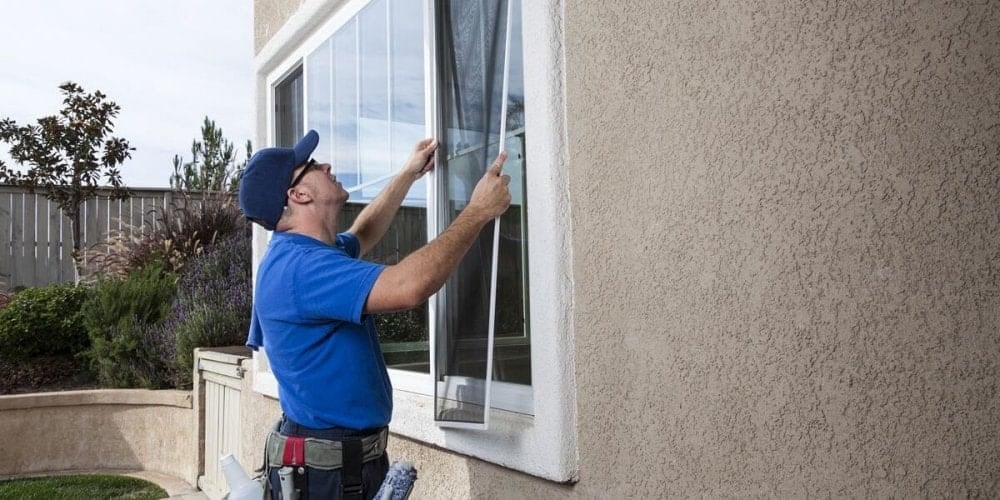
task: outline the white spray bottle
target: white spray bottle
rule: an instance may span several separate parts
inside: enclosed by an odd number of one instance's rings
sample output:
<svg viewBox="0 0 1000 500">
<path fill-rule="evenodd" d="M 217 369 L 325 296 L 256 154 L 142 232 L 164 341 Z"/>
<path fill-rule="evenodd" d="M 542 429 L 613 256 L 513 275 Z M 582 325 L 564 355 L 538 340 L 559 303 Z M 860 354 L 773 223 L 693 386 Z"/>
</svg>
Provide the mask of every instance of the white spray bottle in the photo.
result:
<svg viewBox="0 0 1000 500">
<path fill-rule="evenodd" d="M 250 479 L 248 475 L 232 454 L 226 454 L 220 458 L 220 465 L 230 492 L 228 496 L 228 500 L 259 500 L 263 498 L 263 485 L 255 480 Z"/>
</svg>

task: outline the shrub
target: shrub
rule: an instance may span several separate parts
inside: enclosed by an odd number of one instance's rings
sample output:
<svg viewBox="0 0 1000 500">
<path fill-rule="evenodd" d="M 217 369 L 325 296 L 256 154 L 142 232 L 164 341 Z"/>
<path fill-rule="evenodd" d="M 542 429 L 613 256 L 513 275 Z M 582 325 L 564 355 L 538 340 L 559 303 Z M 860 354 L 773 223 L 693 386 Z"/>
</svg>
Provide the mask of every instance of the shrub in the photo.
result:
<svg viewBox="0 0 1000 500">
<path fill-rule="evenodd" d="M 0 347 L 6 358 L 14 360 L 23 360 L 39 356 L 75 354 L 85 349 L 89 343 L 80 312 L 81 306 L 87 298 L 88 290 L 84 287 L 71 284 L 60 284 L 47 286 L 28 288 L 14 295 L 6 307 L 0 310 Z"/>
<path fill-rule="evenodd" d="M 426 303 L 416 308 L 391 314 L 381 314 L 375 316 L 376 330 L 383 342 L 407 342 L 428 340 L 427 321 L 427 308 Z"/>
<path fill-rule="evenodd" d="M 162 263 L 155 262 L 132 272 L 125 279 L 101 278 L 93 293 L 83 306 L 84 323 L 91 342 L 91 347 L 87 355 L 101 385 L 113 387 L 153 387 L 147 376 L 150 371 L 155 372 L 162 363 L 148 347 L 149 332 L 167 315 L 175 291 L 176 275 L 166 269 Z"/>
<path fill-rule="evenodd" d="M 193 349 L 201 347 L 218 347 L 244 344 L 249 326 L 252 300 L 251 277 L 251 252 L 250 239 L 243 234 L 234 234 L 210 247 L 183 270 L 178 286 L 177 295 L 169 315 L 153 337 L 164 359 L 171 358 L 168 347 L 172 331 L 175 341 L 175 349 L 173 353 L 174 383 L 179 389 L 191 387 L 193 366 Z"/>
</svg>

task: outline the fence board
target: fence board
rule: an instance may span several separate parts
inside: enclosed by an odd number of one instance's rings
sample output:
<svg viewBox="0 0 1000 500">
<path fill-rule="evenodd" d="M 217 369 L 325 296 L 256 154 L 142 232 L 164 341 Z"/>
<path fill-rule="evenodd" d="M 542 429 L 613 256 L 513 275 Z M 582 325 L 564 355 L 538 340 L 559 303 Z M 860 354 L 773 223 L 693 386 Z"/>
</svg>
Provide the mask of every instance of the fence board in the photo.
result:
<svg viewBox="0 0 1000 500">
<path fill-rule="evenodd" d="M 15 287 L 22 283 L 24 252 L 24 240 L 23 236 L 24 228 L 24 217 L 25 209 L 24 204 L 25 192 L 19 192 L 12 197 L 11 238 L 11 281 L 10 286 Z"/>
<path fill-rule="evenodd" d="M 47 200 L 43 197 L 35 195 L 34 203 L 35 209 L 35 248 L 34 273 L 45 278 L 50 272 L 47 266 L 48 262 L 49 213 Z"/>
<path fill-rule="evenodd" d="M 0 192 L 0 287 L 5 287 L 12 282 L 12 244 L 11 239 L 12 215 L 12 200 L 13 194 L 8 192 Z"/>
<path fill-rule="evenodd" d="M 98 196 L 98 219 L 99 223 L 98 228 L 99 233 L 96 237 L 97 241 L 106 241 L 109 234 L 109 230 L 111 226 L 111 219 L 112 215 L 111 210 L 112 202 L 109 196 Z"/>
<path fill-rule="evenodd" d="M 74 278 L 73 271 L 72 259 L 63 259 L 63 221 L 64 217 L 60 209 L 54 204 L 46 202 L 48 216 L 47 267 L 48 265 L 47 281 L 51 283 L 56 283 L 70 281 Z"/>
<path fill-rule="evenodd" d="M 76 270 L 73 258 L 73 237 L 72 222 L 64 215 L 60 212 L 59 218 L 60 222 L 60 258 L 64 272 L 62 281 L 75 281 L 76 277 Z"/>
<path fill-rule="evenodd" d="M 47 238 L 47 225 L 48 217 L 47 210 L 48 201 L 43 197 L 36 193 L 31 196 L 31 204 L 33 208 L 32 226 L 31 237 L 32 241 L 31 245 L 33 260 L 32 272 L 34 276 L 45 276 L 48 272 L 45 266 L 46 262 Z"/>
<path fill-rule="evenodd" d="M 80 216 L 80 227 L 79 234 L 82 242 L 97 241 L 96 237 L 98 224 L 97 219 L 98 215 L 97 210 L 97 199 L 89 199 L 82 204 L 82 208 Z M 84 267 L 90 264 L 84 255 L 83 261 Z M 86 245 L 81 245 L 80 248 L 86 248 Z"/>
</svg>

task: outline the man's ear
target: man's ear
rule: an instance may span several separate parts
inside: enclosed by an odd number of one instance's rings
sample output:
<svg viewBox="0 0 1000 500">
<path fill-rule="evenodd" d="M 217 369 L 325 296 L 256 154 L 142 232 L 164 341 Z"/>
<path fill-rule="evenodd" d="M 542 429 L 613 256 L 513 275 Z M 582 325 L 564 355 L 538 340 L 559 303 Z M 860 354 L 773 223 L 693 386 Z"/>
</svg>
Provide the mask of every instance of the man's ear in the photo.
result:
<svg viewBox="0 0 1000 500">
<path fill-rule="evenodd" d="M 287 194 L 287 198 L 292 202 L 299 204 L 309 204 L 312 200 L 311 193 L 300 186 L 296 186 L 288 189 Z"/>
</svg>

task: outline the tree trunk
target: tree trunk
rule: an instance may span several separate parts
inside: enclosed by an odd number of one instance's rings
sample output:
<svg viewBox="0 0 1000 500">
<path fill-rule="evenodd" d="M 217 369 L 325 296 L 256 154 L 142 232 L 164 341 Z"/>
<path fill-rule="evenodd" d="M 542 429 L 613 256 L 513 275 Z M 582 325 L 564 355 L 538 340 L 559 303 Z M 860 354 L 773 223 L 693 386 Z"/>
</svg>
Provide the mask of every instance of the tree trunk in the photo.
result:
<svg viewBox="0 0 1000 500">
<path fill-rule="evenodd" d="M 82 203 L 81 190 L 81 183 L 78 176 L 75 174 L 72 182 L 71 203 L 67 209 L 66 214 L 71 221 L 73 244 L 73 256 L 75 275 L 74 282 L 79 283 L 83 261 L 83 255 L 81 251 L 81 234 L 80 207 Z"/>
</svg>

